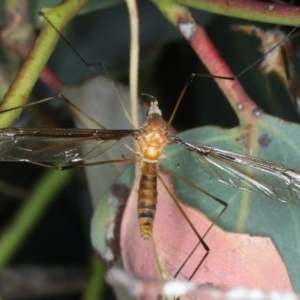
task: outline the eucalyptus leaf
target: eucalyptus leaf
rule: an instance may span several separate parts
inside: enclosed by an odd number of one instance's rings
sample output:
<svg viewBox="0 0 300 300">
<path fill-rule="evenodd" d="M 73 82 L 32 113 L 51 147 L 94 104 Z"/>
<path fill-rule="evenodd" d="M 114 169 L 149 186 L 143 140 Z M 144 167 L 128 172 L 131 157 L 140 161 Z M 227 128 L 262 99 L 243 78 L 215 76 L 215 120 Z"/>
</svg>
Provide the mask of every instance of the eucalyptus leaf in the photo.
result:
<svg viewBox="0 0 300 300">
<path fill-rule="evenodd" d="M 299 242 L 300 207 L 294 206 L 264 197 L 259 194 L 241 190 L 224 184 L 210 178 L 204 171 L 200 169 L 194 158 L 182 147 L 176 146 L 169 148 L 165 157 L 171 157 L 173 161 L 181 163 L 179 168 L 169 163 L 166 169 L 170 168 L 200 187 L 227 202 L 229 206 L 217 224 L 229 231 L 250 233 L 251 235 L 270 236 L 283 257 L 296 290 L 300 291 L 299 269 L 300 259 Z M 185 139 L 240 153 L 247 154 L 264 159 L 296 169 L 300 169 L 299 151 L 300 147 L 300 142 L 296 135 L 300 131 L 299 125 L 287 122 L 263 113 L 257 120 L 256 129 L 256 141 L 251 150 L 244 147 L 241 143 L 241 137 L 248 135 L 244 128 L 238 127 L 231 129 L 224 129 L 212 126 L 208 126 L 187 131 L 179 135 Z M 220 205 L 184 184 L 180 180 L 176 180 L 175 188 L 177 196 L 206 214 L 213 219 L 221 209 Z M 263 140 L 268 140 L 264 145 Z"/>
</svg>

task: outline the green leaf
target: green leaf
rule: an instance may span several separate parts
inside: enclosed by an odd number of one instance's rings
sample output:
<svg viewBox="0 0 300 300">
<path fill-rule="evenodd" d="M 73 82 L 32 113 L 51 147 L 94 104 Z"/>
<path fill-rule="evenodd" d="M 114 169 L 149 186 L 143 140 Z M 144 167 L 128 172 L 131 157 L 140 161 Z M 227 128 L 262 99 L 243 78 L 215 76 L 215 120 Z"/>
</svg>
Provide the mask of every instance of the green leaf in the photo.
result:
<svg viewBox="0 0 300 300">
<path fill-rule="evenodd" d="M 210 178 L 199 167 L 192 156 L 187 153 L 183 148 L 176 145 L 170 148 L 167 152 L 166 157 L 170 157 L 174 162 L 180 162 L 180 167 L 176 170 L 185 178 L 228 203 L 228 208 L 222 216 L 218 224 L 226 230 L 236 232 L 245 232 L 252 235 L 267 236 L 271 237 L 282 256 L 285 262 L 292 280 L 294 288 L 299 291 L 300 287 L 299 271 L 300 255 L 295 249 L 299 249 L 299 242 L 300 208 L 278 201 L 264 197 L 256 193 L 250 193 L 224 184 Z M 299 153 L 300 142 L 297 136 L 300 126 L 263 114 L 257 120 L 255 145 L 250 153 L 254 156 L 281 164 L 291 168 L 300 169 Z M 248 150 L 241 143 L 249 133 L 239 127 L 229 130 L 210 126 L 187 131 L 179 135 L 188 140 L 210 145 L 223 149 L 246 154 Z M 213 219 L 222 208 L 210 198 L 202 195 L 176 179 L 175 189 L 177 196 L 206 214 Z M 261 137 L 266 139 L 268 145 L 260 146 Z M 169 163 L 167 167 L 175 172 L 176 168 Z"/>
</svg>

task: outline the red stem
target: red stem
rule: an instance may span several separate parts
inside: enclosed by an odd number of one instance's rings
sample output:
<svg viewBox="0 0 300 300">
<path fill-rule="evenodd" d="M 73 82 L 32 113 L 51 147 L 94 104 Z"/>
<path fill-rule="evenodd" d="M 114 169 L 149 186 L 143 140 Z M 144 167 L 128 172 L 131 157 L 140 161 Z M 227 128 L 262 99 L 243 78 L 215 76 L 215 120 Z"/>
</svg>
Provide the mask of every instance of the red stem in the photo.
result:
<svg viewBox="0 0 300 300">
<path fill-rule="evenodd" d="M 234 74 L 213 44 L 202 26 L 196 23 L 190 14 L 188 10 L 180 8 L 176 15 L 177 26 L 208 70 L 213 75 L 234 78 Z M 248 96 L 238 80 L 236 79 L 231 80 L 227 79 L 213 78 L 226 97 L 229 103 L 236 113 L 239 119 L 241 125 L 248 125 L 254 123 L 258 108 L 254 101 Z"/>
</svg>

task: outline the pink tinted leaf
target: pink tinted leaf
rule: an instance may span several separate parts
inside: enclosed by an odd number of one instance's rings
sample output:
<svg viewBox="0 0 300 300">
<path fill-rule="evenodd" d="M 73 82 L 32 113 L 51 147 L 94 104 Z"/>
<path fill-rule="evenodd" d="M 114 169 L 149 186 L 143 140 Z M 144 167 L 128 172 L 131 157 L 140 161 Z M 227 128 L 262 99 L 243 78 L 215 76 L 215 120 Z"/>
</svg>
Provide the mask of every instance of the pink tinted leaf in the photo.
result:
<svg viewBox="0 0 300 300">
<path fill-rule="evenodd" d="M 139 229 L 137 214 L 137 205 L 136 200 L 138 184 L 136 180 L 133 189 L 127 203 L 122 222 L 121 233 L 121 244 L 123 264 L 126 272 L 144 278 L 170 279 L 175 274 L 192 250 L 198 243 L 198 239 L 162 185 L 158 182 L 158 202 L 153 234 L 153 248 L 151 241 L 142 239 Z M 234 287 L 241 286 L 249 288 L 259 288 L 265 290 L 293 291 L 285 265 L 270 238 L 250 236 L 246 234 L 240 234 L 227 232 L 215 225 L 204 239 L 210 249 L 210 253 L 191 280 L 199 283 L 207 283 L 223 287 Z M 199 233 L 203 235 L 212 223 L 202 213 L 186 205 L 182 204 L 184 210 Z M 201 259 L 206 253 L 201 244 L 182 269 L 177 278 L 182 279 L 188 279 L 195 270 Z M 170 186 L 170 179 L 164 174 L 162 179 Z"/>
</svg>

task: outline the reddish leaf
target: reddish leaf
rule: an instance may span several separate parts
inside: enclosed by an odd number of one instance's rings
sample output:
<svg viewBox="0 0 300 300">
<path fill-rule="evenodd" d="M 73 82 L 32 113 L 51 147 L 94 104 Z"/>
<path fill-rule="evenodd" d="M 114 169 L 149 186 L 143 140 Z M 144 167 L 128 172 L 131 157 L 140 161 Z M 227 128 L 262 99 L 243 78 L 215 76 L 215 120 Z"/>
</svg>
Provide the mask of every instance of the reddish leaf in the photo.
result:
<svg viewBox="0 0 300 300">
<path fill-rule="evenodd" d="M 197 243 L 198 239 L 164 188 L 161 183 L 158 183 L 158 199 L 157 212 L 154 224 L 153 241 L 153 248 L 151 241 L 142 239 L 140 234 L 137 216 L 136 201 L 138 182 L 136 181 L 133 188 L 122 220 L 121 239 L 122 258 L 125 270 L 142 278 L 160 278 L 167 279 L 172 278 Z M 285 266 L 271 239 L 266 237 L 252 237 L 246 234 L 239 234 L 226 232 L 215 225 L 208 234 L 205 239 L 206 244 L 210 247 L 210 253 L 198 270 L 192 280 L 198 283 L 208 283 L 224 287 L 235 287 L 239 286 L 269 290 L 292 291 L 290 280 Z M 192 208 L 182 204 L 185 211 L 200 234 L 204 233 L 212 223 L 204 215 Z M 199 246 L 177 277 L 181 279 L 189 278 L 205 253 L 203 247 Z M 170 186 L 170 179 L 163 174 L 164 181 Z M 157 255 L 157 264 L 155 257 L 154 250 Z M 161 271 L 157 272 L 159 263 Z"/>
</svg>

